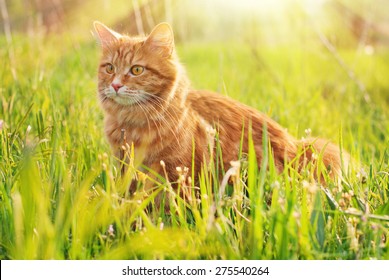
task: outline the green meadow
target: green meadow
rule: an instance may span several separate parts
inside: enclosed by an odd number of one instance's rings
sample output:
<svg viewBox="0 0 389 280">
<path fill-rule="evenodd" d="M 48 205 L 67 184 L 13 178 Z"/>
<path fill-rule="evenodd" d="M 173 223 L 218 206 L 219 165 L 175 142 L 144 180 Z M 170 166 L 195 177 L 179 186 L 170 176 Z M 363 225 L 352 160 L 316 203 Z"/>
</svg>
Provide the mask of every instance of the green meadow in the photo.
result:
<svg viewBox="0 0 389 280">
<path fill-rule="evenodd" d="M 389 40 L 377 30 L 375 42 L 351 33 L 347 26 L 335 21 L 334 26 L 314 28 L 310 17 L 299 10 L 283 10 L 289 17 L 280 21 L 269 20 L 264 24 L 251 20 L 243 11 L 231 9 L 233 25 L 221 14 L 215 19 L 197 15 L 185 19 L 179 14 L 187 7 L 197 7 L 195 1 L 170 2 L 167 14 L 172 16 L 178 54 L 192 82 L 193 88 L 217 91 L 266 113 L 298 138 L 316 136 L 329 139 L 351 154 L 353 163 L 340 183 L 329 180 L 323 185 L 315 182 L 309 169 L 299 174 L 287 163 L 283 173 L 276 173 L 265 135 L 263 149 L 264 161 L 258 164 L 251 149 L 246 160 L 242 161 L 227 184 L 219 181 L 219 171 L 212 165 L 205 169 L 198 184 L 190 186 L 191 200 L 182 200 L 168 182 L 156 183 L 153 192 L 144 194 L 141 188 L 135 197 L 128 196 L 128 188 L 134 169 L 131 165 L 127 174 L 121 176 L 120 165 L 112 153 L 103 133 L 103 113 L 96 98 L 97 84 L 96 71 L 101 51 L 90 33 L 94 19 L 116 27 L 114 17 L 100 11 L 88 1 L 73 8 L 71 14 L 66 8 L 61 29 L 46 32 L 33 13 L 22 11 L 17 4 L 2 0 L 8 8 L 9 20 L 3 18 L 0 36 L 0 186 L 0 259 L 288 259 L 389 259 Z M 163 212 L 154 207 L 153 199 L 160 194 L 170 198 L 169 212 Z M 362 16 L 368 1 L 343 1 L 345 7 Z M 33 19 L 32 32 L 23 28 L 22 20 L 24 13 Z M 130 13 L 135 9 L 130 1 L 118 5 Z M 336 14 L 321 7 L 322 13 L 334 19 Z M 109 1 L 101 1 L 108 11 L 115 8 Z M 129 20 L 118 25 L 125 32 Z M 252 6 L 253 10 L 265 9 L 265 6 Z M 74 20 L 76 16 L 80 16 L 79 27 Z M 152 1 L 134 1 L 144 5 Z M 272 11 L 282 7 L 272 6 Z M 7 26 L 12 28 L 7 36 Z M 323 15 L 320 23 L 326 22 Z"/>
</svg>

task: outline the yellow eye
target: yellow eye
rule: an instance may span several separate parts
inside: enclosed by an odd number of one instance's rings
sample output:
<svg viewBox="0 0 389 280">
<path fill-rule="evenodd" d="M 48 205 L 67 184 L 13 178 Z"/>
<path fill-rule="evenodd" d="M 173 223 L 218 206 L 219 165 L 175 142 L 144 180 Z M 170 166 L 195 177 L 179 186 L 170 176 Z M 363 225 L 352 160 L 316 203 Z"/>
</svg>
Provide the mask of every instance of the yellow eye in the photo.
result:
<svg viewBox="0 0 389 280">
<path fill-rule="evenodd" d="M 131 67 L 130 71 L 132 75 L 137 76 L 143 73 L 144 71 L 144 67 L 137 65 L 133 65 L 135 66 Z"/>
<path fill-rule="evenodd" d="M 113 74 L 115 70 L 114 66 L 111 64 L 107 64 L 105 68 L 105 69 L 108 74 Z"/>
</svg>

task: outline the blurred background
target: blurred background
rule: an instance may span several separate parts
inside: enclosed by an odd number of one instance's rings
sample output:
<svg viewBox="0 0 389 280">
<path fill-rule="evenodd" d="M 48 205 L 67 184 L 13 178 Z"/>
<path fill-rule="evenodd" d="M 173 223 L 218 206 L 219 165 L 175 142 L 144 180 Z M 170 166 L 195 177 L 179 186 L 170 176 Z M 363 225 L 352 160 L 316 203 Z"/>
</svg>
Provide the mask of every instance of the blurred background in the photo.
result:
<svg viewBox="0 0 389 280">
<path fill-rule="evenodd" d="M 130 34 L 147 33 L 157 22 L 166 21 L 174 25 L 177 40 L 201 40 L 224 41 L 240 39 L 244 40 L 254 32 L 256 39 L 266 44 L 284 44 L 303 39 L 307 40 L 316 37 L 318 28 L 335 46 L 360 47 L 369 46 L 367 52 L 373 51 L 370 47 L 389 44 L 389 0 L 239 0 L 115 0 L 0 0 L 1 6 L 1 18 L 2 32 L 8 35 L 13 32 L 22 32 L 32 36 L 39 33 L 52 33 L 71 32 L 80 36 L 88 36 L 88 32 L 94 20 L 99 20 L 120 31 L 124 31 Z"/>
</svg>

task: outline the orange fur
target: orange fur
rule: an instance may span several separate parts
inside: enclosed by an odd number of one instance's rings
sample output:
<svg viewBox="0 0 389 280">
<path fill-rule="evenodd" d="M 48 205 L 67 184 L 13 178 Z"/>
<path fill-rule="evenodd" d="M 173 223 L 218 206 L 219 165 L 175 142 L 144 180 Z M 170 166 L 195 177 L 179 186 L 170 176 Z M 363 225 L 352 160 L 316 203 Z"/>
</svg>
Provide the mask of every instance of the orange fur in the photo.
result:
<svg viewBox="0 0 389 280">
<path fill-rule="evenodd" d="M 248 151 L 248 128 L 252 126 L 252 135 L 258 162 L 262 161 L 262 134 L 264 125 L 266 125 L 276 167 L 281 172 L 286 161 L 291 161 L 301 152 L 300 165 L 313 160 L 313 150 L 309 147 L 313 146 L 317 153 L 322 152 L 324 166 L 331 167 L 333 176 L 341 174 L 340 150 L 333 144 L 320 139 L 300 141 L 291 136 L 277 123 L 265 115 L 248 106 L 216 93 L 190 89 L 189 82 L 174 50 L 173 34 L 168 24 L 160 24 L 145 38 L 130 37 L 118 34 L 98 22 L 94 24 L 102 47 L 102 56 L 98 76 L 98 95 L 106 114 L 105 129 L 108 140 L 115 151 L 119 151 L 121 144 L 121 129 L 125 130 L 128 143 L 133 143 L 135 148 L 135 161 L 163 174 L 160 163 L 163 159 L 170 182 L 178 181 L 176 167 L 192 167 L 192 139 L 195 144 L 195 175 L 197 175 L 204 161 L 210 159 L 210 150 L 215 146 L 212 130 L 217 129 L 225 168 L 230 167 L 230 161 L 238 159 L 243 129 L 243 153 Z M 136 65 L 141 66 L 144 71 L 139 75 L 131 75 L 130 68 Z M 121 87 L 116 93 L 111 83 L 119 83 Z M 113 64 L 114 73 L 109 74 L 107 64 Z"/>
</svg>

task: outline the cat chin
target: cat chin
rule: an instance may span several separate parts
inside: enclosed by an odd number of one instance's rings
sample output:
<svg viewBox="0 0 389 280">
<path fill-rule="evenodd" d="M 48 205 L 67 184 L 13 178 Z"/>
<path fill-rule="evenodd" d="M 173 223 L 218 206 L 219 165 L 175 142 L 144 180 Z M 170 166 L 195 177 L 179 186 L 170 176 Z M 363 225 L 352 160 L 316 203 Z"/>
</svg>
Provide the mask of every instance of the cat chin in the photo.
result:
<svg viewBox="0 0 389 280">
<path fill-rule="evenodd" d="M 103 107 L 107 107 L 111 108 L 113 105 L 114 107 L 118 105 L 123 106 L 129 106 L 136 105 L 137 102 L 131 98 L 123 96 L 117 95 L 105 94 L 100 96 L 103 96 L 101 97 L 100 97 L 101 103 Z"/>
<path fill-rule="evenodd" d="M 137 102 L 137 100 L 136 100 L 128 94 L 124 93 L 114 93 L 110 92 L 108 93 L 104 93 L 100 95 L 102 96 L 101 99 L 103 104 L 109 101 L 109 103 L 114 104 L 128 106 L 135 105 Z"/>
<path fill-rule="evenodd" d="M 120 96 L 114 96 L 110 98 L 116 103 L 122 105 L 129 106 L 136 105 L 136 101 L 130 98 L 128 98 Z"/>
</svg>

